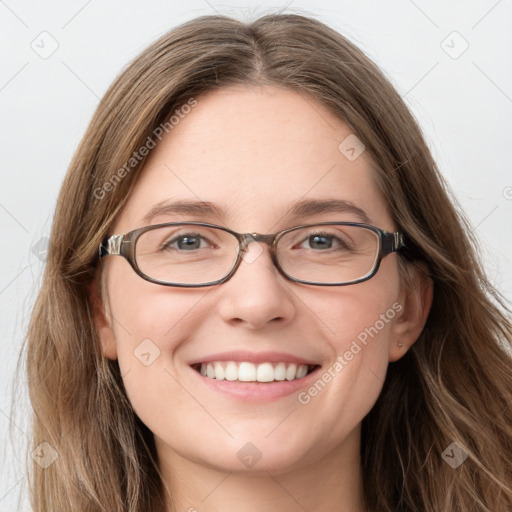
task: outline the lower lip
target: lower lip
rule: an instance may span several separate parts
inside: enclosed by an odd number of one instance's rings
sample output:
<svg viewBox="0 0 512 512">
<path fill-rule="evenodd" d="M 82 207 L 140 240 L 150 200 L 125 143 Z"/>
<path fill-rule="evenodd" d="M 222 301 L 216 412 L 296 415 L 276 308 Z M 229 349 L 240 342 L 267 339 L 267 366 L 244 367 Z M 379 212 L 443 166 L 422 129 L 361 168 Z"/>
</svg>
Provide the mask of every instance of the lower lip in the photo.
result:
<svg viewBox="0 0 512 512">
<path fill-rule="evenodd" d="M 211 389 L 244 402 L 267 402 L 277 400 L 281 398 L 298 392 L 302 389 L 309 386 L 316 378 L 320 367 L 317 367 L 309 374 L 302 378 L 291 381 L 274 381 L 269 383 L 251 382 L 246 382 L 219 380 L 203 376 L 198 372 L 192 368 L 191 369 L 197 377 L 198 377 Z"/>
</svg>

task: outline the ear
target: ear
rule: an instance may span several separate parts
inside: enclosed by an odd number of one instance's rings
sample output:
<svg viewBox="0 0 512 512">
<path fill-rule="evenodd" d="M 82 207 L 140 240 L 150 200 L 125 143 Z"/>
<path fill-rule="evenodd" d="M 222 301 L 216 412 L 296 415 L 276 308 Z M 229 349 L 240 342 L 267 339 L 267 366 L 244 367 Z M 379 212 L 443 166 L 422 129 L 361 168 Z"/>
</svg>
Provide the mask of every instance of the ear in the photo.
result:
<svg viewBox="0 0 512 512">
<path fill-rule="evenodd" d="M 421 262 L 415 262 L 411 263 L 407 263 L 407 283 L 403 283 L 399 301 L 402 306 L 402 308 L 394 323 L 389 352 L 389 361 L 392 362 L 401 358 L 419 337 L 424 327 L 431 308 L 433 297 L 433 290 L 434 286 L 427 265 Z"/>
<path fill-rule="evenodd" d="M 88 290 L 93 310 L 93 316 L 100 339 L 101 348 L 104 356 L 110 359 L 117 359 L 117 348 L 115 340 L 114 333 L 106 316 L 106 312 L 99 288 L 99 277 L 98 275 L 88 287 Z"/>
</svg>

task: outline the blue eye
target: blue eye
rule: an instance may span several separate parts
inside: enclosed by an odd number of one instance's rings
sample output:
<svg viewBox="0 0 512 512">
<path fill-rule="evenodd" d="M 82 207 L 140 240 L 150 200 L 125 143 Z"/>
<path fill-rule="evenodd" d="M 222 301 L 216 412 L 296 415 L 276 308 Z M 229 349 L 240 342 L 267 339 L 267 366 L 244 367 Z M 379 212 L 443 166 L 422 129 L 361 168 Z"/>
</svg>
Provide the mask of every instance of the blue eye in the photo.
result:
<svg viewBox="0 0 512 512">
<path fill-rule="evenodd" d="M 332 247 L 333 242 L 333 238 L 329 236 L 319 234 L 315 234 L 308 237 L 308 243 L 312 249 L 328 249 Z"/>
<path fill-rule="evenodd" d="M 319 251 L 331 249 L 346 250 L 351 250 L 351 244 L 339 237 L 329 233 L 315 233 L 309 235 L 300 245 L 301 247 Z M 302 247 L 306 242 L 310 247 Z"/>
<path fill-rule="evenodd" d="M 207 242 L 206 245 L 201 245 L 201 242 L 207 240 L 199 234 L 189 233 L 187 234 L 180 235 L 164 243 L 162 249 L 167 249 L 189 251 L 211 246 Z"/>
</svg>

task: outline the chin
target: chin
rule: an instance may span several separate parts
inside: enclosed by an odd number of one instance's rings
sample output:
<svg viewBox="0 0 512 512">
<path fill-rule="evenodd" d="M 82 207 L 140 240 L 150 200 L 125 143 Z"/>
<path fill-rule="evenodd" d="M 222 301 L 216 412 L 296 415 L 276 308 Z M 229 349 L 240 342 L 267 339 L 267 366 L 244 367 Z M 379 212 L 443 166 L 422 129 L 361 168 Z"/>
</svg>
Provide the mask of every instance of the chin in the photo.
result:
<svg viewBox="0 0 512 512">
<path fill-rule="evenodd" d="M 286 473 L 307 466 L 303 446 L 300 450 L 290 445 L 277 444 L 264 439 L 259 440 L 256 436 L 253 441 L 238 442 L 231 440 L 230 446 L 220 447 L 214 454 L 210 453 L 205 459 L 204 454 L 199 454 L 195 461 L 207 467 L 224 472 L 232 472 L 242 474 L 250 474 L 256 476 L 268 476 L 268 473 L 277 474 Z M 252 438 L 248 435 L 247 440 Z"/>
</svg>

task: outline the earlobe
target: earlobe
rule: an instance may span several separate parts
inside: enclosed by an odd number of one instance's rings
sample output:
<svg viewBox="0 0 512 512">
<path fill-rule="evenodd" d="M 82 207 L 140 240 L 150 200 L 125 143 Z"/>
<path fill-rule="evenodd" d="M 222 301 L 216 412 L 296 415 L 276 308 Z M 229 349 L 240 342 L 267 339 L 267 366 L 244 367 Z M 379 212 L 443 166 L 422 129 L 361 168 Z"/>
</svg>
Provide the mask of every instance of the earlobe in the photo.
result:
<svg viewBox="0 0 512 512">
<path fill-rule="evenodd" d="M 427 266 L 423 263 L 415 262 L 408 270 L 411 275 L 407 286 L 404 285 L 401 296 L 401 303 L 403 307 L 400 315 L 395 321 L 389 349 L 389 361 L 392 362 L 401 358 L 416 341 L 420 335 L 426 323 L 431 307 L 433 299 L 434 288 L 433 281 L 429 274 Z"/>
<path fill-rule="evenodd" d="M 117 348 L 113 331 L 111 326 L 106 316 L 103 300 L 99 289 L 98 278 L 96 278 L 88 287 L 89 295 L 93 311 L 93 317 L 99 336 L 102 352 L 104 356 L 110 359 L 117 359 Z"/>
</svg>

